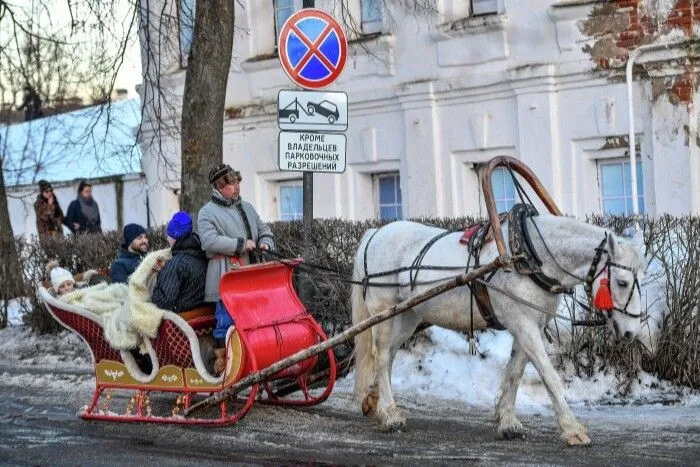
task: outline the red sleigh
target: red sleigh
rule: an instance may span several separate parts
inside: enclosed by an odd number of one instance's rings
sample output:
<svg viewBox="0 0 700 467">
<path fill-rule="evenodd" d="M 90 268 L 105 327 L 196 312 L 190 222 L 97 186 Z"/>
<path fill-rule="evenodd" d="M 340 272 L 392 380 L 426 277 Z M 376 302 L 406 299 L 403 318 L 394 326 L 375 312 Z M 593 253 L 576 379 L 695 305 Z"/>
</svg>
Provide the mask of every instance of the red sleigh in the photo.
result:
<svg viewBox="0 0 700 467">
<path fill-rule="evenodd" d="M 78 415 L 85 419 L 131 422 L 151 422 L 217 425 L 231 424 L 242 418 L 256 400 L 265 403 L 287 405 L 313 405 L 324 401 L 332 390 L 336 375 L 336 362 L 332 350 L 328 350 L 329 374 L 327 387 L 312 392 L 308 387 L 309 376 L 317 361 L 317 357 L 312 357 L 277 373 L 234 398 L 222 402 L 215 408 L 201 413 L 198 418 L 182 417 L 180 413 L 196 400 L 224 390 L 239 380 L 303 349 L 325 340 L 326 336 L 321 327 L 305 309 L 294 290 L 291 282 L 294 269 L 299 261 L 284 263 L 274 262 L 241 267 L 231 271 L 222 277 L 220 284 L 221 297 L 235 323 L 226 336 L 226 368 L 220 376 L 210 374 L 202 360 L 198 337 L 212 333 L 216 321 L 213 314 L 187 321 L 177 314 L 165 312 L 156 339 L 144 338 L 144 344 L 154 367 L 148 375 L 141 371 L 131 352 L 114 350 L 105 339 L 102 317 L 89 310 L 67 304 L 54 297 L 42 286 L 38 293 L 52 315 L 65 327 L 79 334 L 88 345 L 94 359 L 96 387 L 89 403 Z M 294 382 L 301 389 L 291 396 L 277 397 L 272 387 L 272 382 Z M 177 397 L 154 397 L 160 393 L 169 393 Z"/>
</svg>

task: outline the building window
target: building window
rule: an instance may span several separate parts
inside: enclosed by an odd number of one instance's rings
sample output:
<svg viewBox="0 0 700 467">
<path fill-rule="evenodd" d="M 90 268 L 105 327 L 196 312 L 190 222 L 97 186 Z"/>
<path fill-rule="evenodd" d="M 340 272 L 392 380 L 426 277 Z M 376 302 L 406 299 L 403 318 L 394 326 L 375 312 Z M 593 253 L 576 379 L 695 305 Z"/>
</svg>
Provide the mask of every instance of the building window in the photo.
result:
<svg viewBox="0 0 700 467">
<path fill-rule="evenodd" d="M 303 188 L 301 182 L 294 181 L 296 182 L 287 182 L 279 184 L 279 200 L 280 220 L 284 221 L 299 220 L 303 218 Z"/>
<path fill-rule="evenodd" d="M 471 9 L 472 15 L 478 15 L 493 14 L 498 13 L 498 0 L 471 0 Z"/>
<path fill-rule="evenodd" d="M 196 0 L 181 0 L 178 2 L 179 28 L 180 52 L 182 66 L 186 66 L 187 58 L 190 54 L 193 38 L 195 12 L 196 8 Z"/>
<path fill-rule="evenodd" d="M 601 203 L 603 212 L 615 215 L 624 214 L 632 214 L 632 210 L 631 167 L 629 160 L 619 160 L 605 161 L 599 161 Z M 637 189 L 639 210 L 640 214 L 644 213 L 643 180 L 641 161 L 637 160 L 636 166 L 637 180 Z"/>
<path fill-rule="evenodd" d="M 378 195 L 378 218 L 381 220 L 390 220 L 403 219 L 400 180 L 400 176 L 397 172 L 392 174 L 384 174 L 376 176 L 376 183 Z"/>
<path fill-rule="evenodd" d="M 273 0 L 274 5 L 275 23 L 275 44 L 279 43 L 278 42 L 280 32 L 287 19 L 294 13 L 302 8 L 302 0 Z"/>
<path fill-rule="evenodd" d="M 377 33 L 381 31 L 382 25 L 382 0 L 361 0 L 361 25 L 362 33 L 366 34 Z"/>
<path fill-rule="evenodd" d="M 491 177 L 492 189 L 498 212 L 507 212 L 517 203 L 517 196 L 515 186 L 510 172 L 505 167 L 497 167 L 492 172 Z"/>
</svg>

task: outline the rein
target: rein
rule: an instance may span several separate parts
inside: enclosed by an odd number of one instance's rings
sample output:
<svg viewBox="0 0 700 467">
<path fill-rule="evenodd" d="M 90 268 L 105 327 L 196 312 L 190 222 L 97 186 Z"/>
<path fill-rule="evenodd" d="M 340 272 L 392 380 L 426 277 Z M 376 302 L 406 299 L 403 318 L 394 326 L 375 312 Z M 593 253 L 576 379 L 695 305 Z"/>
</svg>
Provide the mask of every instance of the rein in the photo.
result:
<svg viewBox="0 0 700 467">
<path fill-rule="evenodd" d="M 588 322 L 574 320 L 573 318 L 558 314 L 545 309 L 514 295 L 506 290 L 494 285 L 487 281 L 482 279 L 476 279 L 475 282 L 511 298 L 520 303 L 549 316 L 567 321 L 571 321 L 573 325 L 587 325 Z M 345 283 L 349 283 L 355 285 L 365 285 L 366 281 L 355 281 L 347 278 L 338 273 L 338 271 L 319 264 L 302 262 L 296 265 L 298 269 L 306 269 L 306 272 L 312 275 L 321 276 L 321 274 L 314 274 L 314 270 L 321 270 L 334 273 L 335 277 L 332 278 Z M 255 249 L 260 253 L 271 256 L 278 262 L 291 266 L 293 265 L 291 258 L 287 258 L 273 250 L 263 250 Z M 373 287 L 404 287 L 410 285 L 409 283 L 390 283 L 379 282 L 367 284 Z M 389 275 L 395 273 L 394 271 L 403 272 L 415 268 L 411 266 L 407 266 L 390 271 L 384 271 L 370 275 L 373 277 L 377 277 Z M 418 281 L 414 283 L 417 285 L 427 285 L 452 279 L 459 275 L 428 281 Z M 455 269 L 464 270 L 466 267 L 424 266 L 420 267 L 424 269 L 431 269 L 440 270 Z M 594 321 L 592 325 L 605 325 L 606 321 Z"/>
<path fill-rule="evenodd" d="M 356 281 L 343 274 L 338 270 L 314 263 L 304 261 L 296 265 L 297 268 L 311 275 L 327 277 L 337 280 L 340 282 L 369 287 L 400 287 L 420 285 L 428 285 L 451 279 L 459 276 L 459 274 L 438 279 L 426 281 L 414 281 L 407 283 L 369 282 L 370 279 L 392 275 L 397 273 L 422 269 L 427 270 L 450 271 L 464 271 L 466 266 L 449 266 L 415 265 L 407 266 L 394 269 L 366 275 L 362 281 Z M 277 252 L 272 250 L 261 250 L 256 248 L 255 251 L 273 257 L 275 261 L 291 266 L 293 259 L 288 258 Z M 328 275 L 319 273 L 316 271 L 323 271 L 329 273 Z"/>
<path fill-rule="evenodd" d="M 609 281 L 611 268 L 615 267 L 633 272 L 633 268 L 611 261 L 608 250 L 604 248 L 607 239 L 607 233 L 597 248 L 587 276 L 582 278 L 568 271 L 560 265 L 547 245 L 537 224 L 530 218 L 538 212 L 531 205 L 517 204 L 506 217 L 511 226 L 509 232 L 513 263 L 520 274 L 530 276 L 534 282 L 546 291 L 554 294 L 565 293 L 573 296 L 573 289 L 563 286 L 559 281 L 544 274 L 540 267 L 543 263 L 535 251 L 528 231 L 527 220 L 531 221 L 552 260 L 561 271 L 583 283 L 590 303 L 593 304 L 592 283 L 602 274 L 607 272 Z M 425 281 L 417 281 L 419 270 L 452 271 L 469 271 L 472 258 L 475 259 L 474 269 L 479 266 L 479 256 L 489 229 L 487 221 L 470 240 L 468 247 L 469 254 L 467 266 L 445 266 L 423 265 L 422 261 L 429 250 L 437 241 L 450 234 L 464 229 L 447 230 L 433 237 L 426 243 L 410 265 L 370 274 L 367 266 L 368 248 L 371 241 L 381 228 L 372 233 L 365 246 L 363 254 L 364 278 L 360 281 L 353 280 L 335 269 L 309 262 L 298 263 L 297 267 L 308 274 L 337 280 L 344 283 L 362 286 L 364 298 L 369 287 L 403 287 L 410 286 L 413 291 L 417 285 L 429 285 L 449 280 L 457 276 L 453 276 Z M 605 320 L 577 320 L 542 308 L 490 283 L 495 271 L 485 280 L 480 278 L 468 284 L 472 297 L 471 311 L 473 320 L 473 302 L 475 298 L 480 312 L 490 327 L 497 329 L 505 329 L 496 318 L 488 298 L 487 289 L 491 289 L 516 301 L 551 317 L 569 321 L 574 325 L 589 326 L 599 326 L 607 324 Z M 635 275 L 633 286 L 624 308 L 615 307 L 611 310 L 604 310 L 611 314 L 613 310 L 634 318 L 642 316 L 626 311 L 635 289 L 641 293 L 638 280 Z M 409 283 L 373 281 L 373 279 L 394 275 L 402 272 L 409 272 Z M 273 250 L 260 250 L 256 248 L 255 251 L 272 257 L 280 263 L 291 265 L 290 259 Z M 605 266 L 596 273 L 604 252 L 606 256 Z M 574 297 L 575 302 L 589 312 L 593 310 L 584 304 Z"/>
</svg>

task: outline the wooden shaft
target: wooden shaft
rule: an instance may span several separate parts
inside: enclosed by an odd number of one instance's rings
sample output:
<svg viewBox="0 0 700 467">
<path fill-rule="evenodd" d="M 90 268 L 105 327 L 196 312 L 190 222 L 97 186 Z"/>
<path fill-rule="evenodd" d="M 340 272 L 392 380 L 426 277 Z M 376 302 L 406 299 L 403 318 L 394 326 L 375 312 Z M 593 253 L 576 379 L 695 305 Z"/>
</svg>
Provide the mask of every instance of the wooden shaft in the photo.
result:
<svg viewBox="0 0 700 467">
<path fill-rule="evenodd" d="M 491 181 L 491 175 L 494 169 L 499 166 L 509 167 L 522 176 L 526 182 L 530 185 L 551 214 L 559 216 L 562 215 L 556 204 L 535 174 L 522 162 L 514 158 L 507 156 L 498 156 L 491 159 L 486 165 L 481 173 L 481 180 L 487 211 L 500 257 L 505 266 L 509 265 L 511 259 L 507 253 L 502 231 L 499 215 L 493 193 Z"/>
<path fill-rule="evenodd" d="M 251 374 L 240 380 L 228 388 L 212 396 L 192 405 L 183 411 L 183 416 L 188 416 L 203 409 L 217 404 L 233 396 L 244 389 L 267 379 L 276 373 L 311 357 L 326 351 L 379 323 L 395 316 L 427 300 L 459 286 L 462 286 L 503 266 L 499 257 L 495 260 L 460 276 L 454 277 L 439 285 L 395 305 L 374 316 L 360 322 L 337 335 L 320 343 L 298 352 L 291 356 L 279 361 L 264 369 Z"/>
</svg>

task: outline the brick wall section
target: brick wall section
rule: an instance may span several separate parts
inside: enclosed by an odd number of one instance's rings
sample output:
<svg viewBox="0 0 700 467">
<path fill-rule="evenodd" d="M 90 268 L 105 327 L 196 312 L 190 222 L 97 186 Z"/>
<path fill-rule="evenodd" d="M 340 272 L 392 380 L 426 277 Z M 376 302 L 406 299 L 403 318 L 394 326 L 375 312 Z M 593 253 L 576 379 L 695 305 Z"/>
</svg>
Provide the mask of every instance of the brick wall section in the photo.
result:
<svg viewBox="0 0 700 467">
<path fill-rule="evenodd" d="M 693 34 L 693 25 L 700 28 L 700 0 L 677 0 L 666 17 L 661 21 L 653 16 L 654 12 L 648 11 L 649 5 L 655 3 L 648 0 L 615 0 L 592 10 L 590 16 L 584 21 L 583 32 L 595 38 L 594 46 L 583 49 L 590 54 L 598 71 L 618 70 L 624 67 L 630 51 L 641 45 L 654 42 L 659 36 L 674 30 L 681 30 L 689 39 Z M 696 73 L 693 73 L 693 59 L 688 59 L 686 65 L 687 71 L 680 75 L 671 76 L 665 83 L 667 93 L 673 103 L 689 103 L 693 97 L 693 91 L 700 82 Z"/>
</svg>

